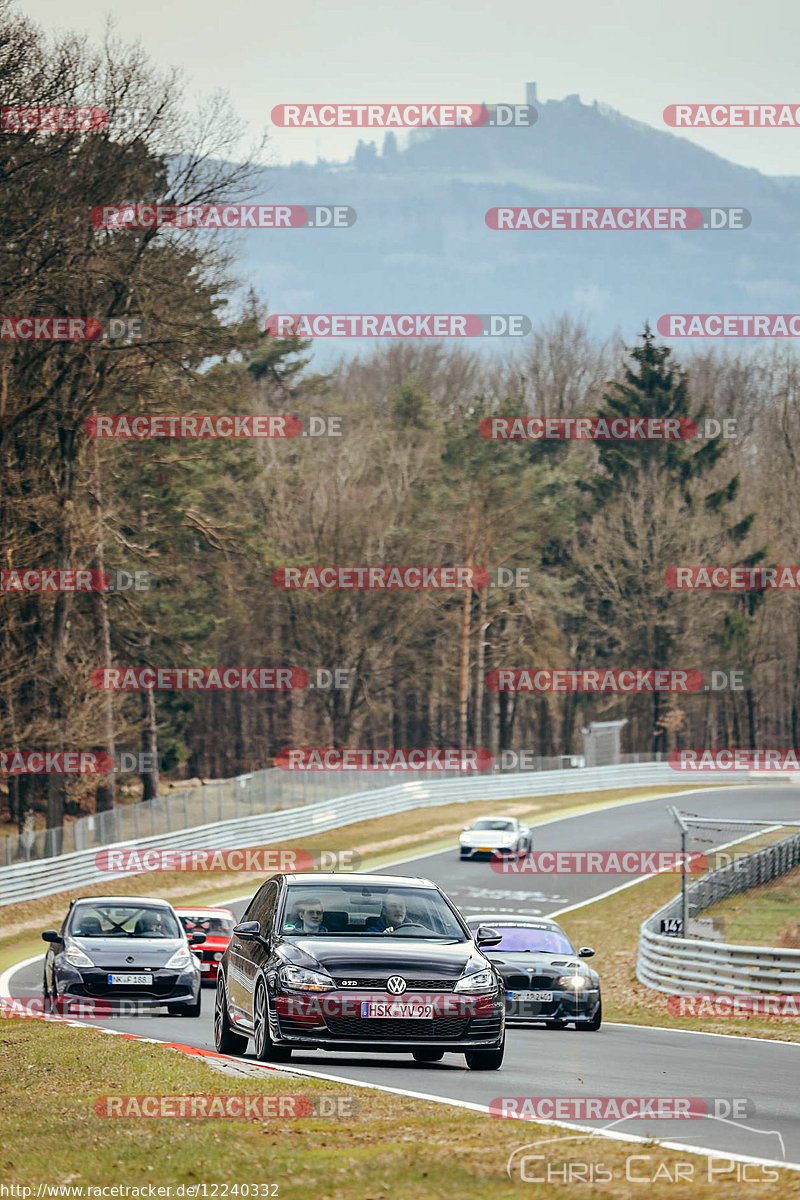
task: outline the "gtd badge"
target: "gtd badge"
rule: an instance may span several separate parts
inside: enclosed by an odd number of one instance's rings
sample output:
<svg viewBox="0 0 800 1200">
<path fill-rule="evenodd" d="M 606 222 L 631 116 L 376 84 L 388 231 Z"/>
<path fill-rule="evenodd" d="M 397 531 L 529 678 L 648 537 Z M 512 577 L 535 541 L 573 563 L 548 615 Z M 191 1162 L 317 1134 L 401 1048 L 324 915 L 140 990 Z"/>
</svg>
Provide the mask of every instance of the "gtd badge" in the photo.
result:
<svg viewBox="0 0 800 1200">
<path fill-rule="evenodd" d="M 387 990 L 394 995 L 399 995 L 405 992 L 407 987 L 406 981 L 403 977 L 397 976 L 392 976 L 387 981 Z"/>
</svg>

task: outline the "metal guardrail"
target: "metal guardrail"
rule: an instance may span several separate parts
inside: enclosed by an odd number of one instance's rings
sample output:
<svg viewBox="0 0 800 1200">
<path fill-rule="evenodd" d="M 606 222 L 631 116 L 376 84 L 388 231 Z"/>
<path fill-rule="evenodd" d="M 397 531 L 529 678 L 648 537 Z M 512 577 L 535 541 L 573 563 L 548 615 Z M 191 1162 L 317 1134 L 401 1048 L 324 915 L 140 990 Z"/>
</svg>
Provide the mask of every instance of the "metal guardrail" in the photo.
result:
<svg viewBox="0 0 800 1200">
<path fill-rule="evenodd" d="M 490 775 L 433 781 L 429 775 L 398 784 L 386 776 L 384 786 L 375 788 L 376 772 L 357 773 L 370 776 L 371 790 L 337 796 L 281 811 L 264 812 L 116 843 L 135 847 L 229 849 L 283 842 L 303 837 L 313 849 L 313 835 L 360 821 L 426 806 L 486 799 L 487 803 L 539 795 L 564 794 L 629 787 L 675 785 L 677 776 L 666 763 L 652 763 Z M 48 859 L 20 863 L 0 869 L 0 906 L 118 877 L 99 870 L 95 864 L 96 846 Z M 352 785 L 354 772 L 334 776 Z"/>
<path fill-rule="evenodd" d="M 32 829 L 0 838 L 0 866 L 54 857 L 98 846 L 102 846 L 270 811 L 277 811 L 317 802 L 332 797 L 395 786 L 399 774 L 370 771 L 292 771 L 270 768 L 228 779 L 193 784 L 184 788 L 173 788 L 151 801 L 119 805 L 110 810 L 82 817 L 65 825 L 39 830 Z M 523 773 L 563 769 L 577 769 L 581 756 L 538 757 L 525 755 Z M 623 755 L 623 763 L 653 762 L 653 755 Z M 431 779 L 430 773 L 408 772 L 405 777 Z M 439 779 L 462 777 L 456 772 L 436 772 Z M 501 754 L 502 774 L 509 774 L 509 767 Z"/>
<path fill-rule="evenodd" d="M 681 899 L 679 895 L 641 924 L 636 978 L 652 989 L 668 993 L 736 994 L 800 994 L 800 949 L 739 945 L 662 934 L 658 931 L 662 919 L 681 917 Z M 692 918 L 722 899 L 768 882 L 800 864 L 800 833 L 789 837 L 708 873 L 688 887 L 689 918 Z"/>
</svg>

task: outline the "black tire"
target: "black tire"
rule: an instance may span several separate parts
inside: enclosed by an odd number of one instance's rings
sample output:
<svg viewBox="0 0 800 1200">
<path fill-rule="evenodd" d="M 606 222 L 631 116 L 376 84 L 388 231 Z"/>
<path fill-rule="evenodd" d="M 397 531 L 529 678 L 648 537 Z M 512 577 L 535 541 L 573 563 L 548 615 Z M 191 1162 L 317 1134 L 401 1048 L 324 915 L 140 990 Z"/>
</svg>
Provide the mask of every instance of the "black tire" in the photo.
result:
<svg viewBox="0 0 800 1200">
<path fill-rule="evenodd" d="M 489 1050 L 476 1049 L 465 1051 L 467 1067 L 472 1070 L 498 1070 L 503 1063 L 505 1044 L 504 1040 L 498 1048 Z"/>
<path fill-rule="evenodd" d="M 602 1000 L 598 1006 L 597 1012 L 590 1022 L 576 1022 L 576 1029 L 587 1031 L 596 1031 L 601 1028 L 602 1020 Z"/>
<path fill-rule="evenodd" d="M 217 982 L 214 1016 L 214 1041 L 217 1052 L 222 1054 L 245 1055 L 248 1043 L 248 1038 L 233 1031 L 228 1018 L 224 984 L 221 976 Z"/>
<path fill-rule="evenodd" d="M 431 1048 L 420 1048 L 413 1051 L 413 1057 L 417 1063 L 432 1063 L 440 1061 L 443 1057 L 444 1051 Z"/>
<path fill-rule="evenodd" d="M 563 1019 L 548 1019 L 545 1023 L 546 1028 L 551 1029 L 565 1029 L 569 1022 Z"/>
<path fill-rule="evenodd" d="M 266 987 L 263 982 L 259 982 L 256 987 L 254 1003 L 254 1049 L 256 1058 L 260 1061 L 277 1062 L 287 1062 L 291 1057 L 292 1051 L 290 1047 L 277 1046 L 273 1044 L 270 1037 Z"/>
</svg>

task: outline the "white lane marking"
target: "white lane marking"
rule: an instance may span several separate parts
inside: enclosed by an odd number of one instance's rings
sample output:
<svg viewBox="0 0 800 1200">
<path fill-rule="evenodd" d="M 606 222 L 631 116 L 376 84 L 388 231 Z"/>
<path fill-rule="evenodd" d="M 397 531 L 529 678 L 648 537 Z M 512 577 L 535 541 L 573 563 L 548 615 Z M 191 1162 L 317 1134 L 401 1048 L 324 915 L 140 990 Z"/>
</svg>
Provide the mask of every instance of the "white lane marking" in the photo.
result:
<svg viewBox="0 0 800 1200">
<path fill-rule="evenodd" d="M 643 875 L 598 895 L 548 914 L 550 919 L 586 906 L 625 890 L 657 875 L 674 872 L 674 867 L 667 867 L 658 872 Z M 755 835 L 751 832 L 739 838 L 714 847 L 712 853 L 724 850 L 730 847 L 752 839 Z M 770 833 L 784 827 L 779 825 L 762 828 L 761 833 Z"/>
<path fill-rule="evenodd" d="M 665 1027 L 654 1025 L 641 1025 L 633 1023 L 613 1022 L 603 1021 L 603 1028 L 610 1027 L 630 1029 L 655 1030 L 661 1032 L 674 1033 L 684 1033 L 696 1036 L 723 1038 L 731 1040 L 742 1040 L 751 1043 L 791 1046 L 796 1049 L 800 1048 L 800 1043 L 783 1039 L 757 1037 L 750 1035 L 720 1033 L 700 1030 L 686 1029 L 678 1027 Z"/>
<path fill-rule="evenodd" d="M 5 970 L 0 976 L 0 998 L 7 999 L 13 998 L 9 989 L 10 980 L 16 972 L 40 960 L 44 959 L 46 952 L 30 957 L 12 965 Z"/>
<path fill-rule="evenodd" d="M 756 785 L 749 784 L 731 785 L 719 784 L 677 792 L 664 793 L 653 796 L 628 799 L 607 804 L 603 803 L 582 807 L 575 813 L 540 819 L 531 818 L 530 825 L 536 828 L 586 816 L 636 804 L 648 803 L 671 798 L 699 794 L 707 795 L 717 787 L 727 790 L 749 790 Z M 380 872 L 390 867 L 399 866 L 443 854 L 449 851 L 440 849 L 392 860 L 381 865 Z M 225 906 L 252 898 L 253 892 L 216 901 L 215 906 Z M 612 890 L 619 891 L 624 887 L 631 886 L 631 882 Z M 608 892 L 595 898 L 599 899 L 612 893 Z M 560 912 L 569 911 L 563 908 Z M 753 837 L 752 833 L 746 837 Z M 649 878 L 648 875 L 640 878 Z M 563 795 L 569 796 L 570 792 Z"/>
</svg>

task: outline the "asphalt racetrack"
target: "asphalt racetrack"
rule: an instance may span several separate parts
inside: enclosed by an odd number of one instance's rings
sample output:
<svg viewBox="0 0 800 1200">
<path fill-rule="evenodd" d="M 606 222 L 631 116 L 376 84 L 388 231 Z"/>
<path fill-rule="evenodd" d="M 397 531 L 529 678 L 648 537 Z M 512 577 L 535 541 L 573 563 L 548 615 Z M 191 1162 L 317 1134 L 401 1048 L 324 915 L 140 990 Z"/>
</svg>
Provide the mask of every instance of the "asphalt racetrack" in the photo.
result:
<svg viewBox="0 0 800 1200">
<path fill-rule="evenodd" d="M 448 1054 L 437 1064 L 417 1064 L 408 1056 L 334 1054 L 329 1052 L 295 1052 L 288 1068 L 347 1082 L 358 1081 L 415 1094 L 486 1106 L 497 1097 L 683 1096 L 750 1099 L 755 1114 L 739 1122 L 716 1118 L 676 1121 L 630 1120 L 614 1125 L 616 1131 L 800 1166 L 800 1045 L 607 1023 L 596 1033 L 528 1027 L 508 1029 L 504 1066 L 497 1072 L 468 1071 L 462 1055 Z M 534 850 L 579 850 L 678 849 L 677 828 L 665 808 L 673 803 L 686 811 L 722 818 L 798 820 L 800 789 L 784 785 L 718 788 L 681 796 L 623 804 L 571 818 L 556 819 L 534 829 Z M 613 889 L 632 876 L 499 874 L 487 861 L 459 862 L 455 840 L 452 850 L 412 858 L 383 869 L 389 873 L 426 877 L 440 884 L 467 916 L 486 911 L 550 915 Z M 213 1050 L 213 988 L 204 988 L 201 1018 L 188 1019 L 157 1015 L 89 1022 L 114 1029 Z M 14 997 L 41 997 L 41 961 L 16 969 L 7 983 Z M 709 833 L 689 847 L 703 851 L 739 838 L 745 831 L 728 827 Z M 520 1144 L 534 1143 L 540 1135 L 535 1125 L 520 1123 Z M 157 896 L 157 878 L 143 882 L 143 891 Z M 666 998 L 653 992 L 655 1010 L 662 1009 Z M 239 916 L 247 904 L 243 899 L 230 905 Z M 502 803 L 487 807 L 487 812 L 502 811 Z"/>
</svg>

